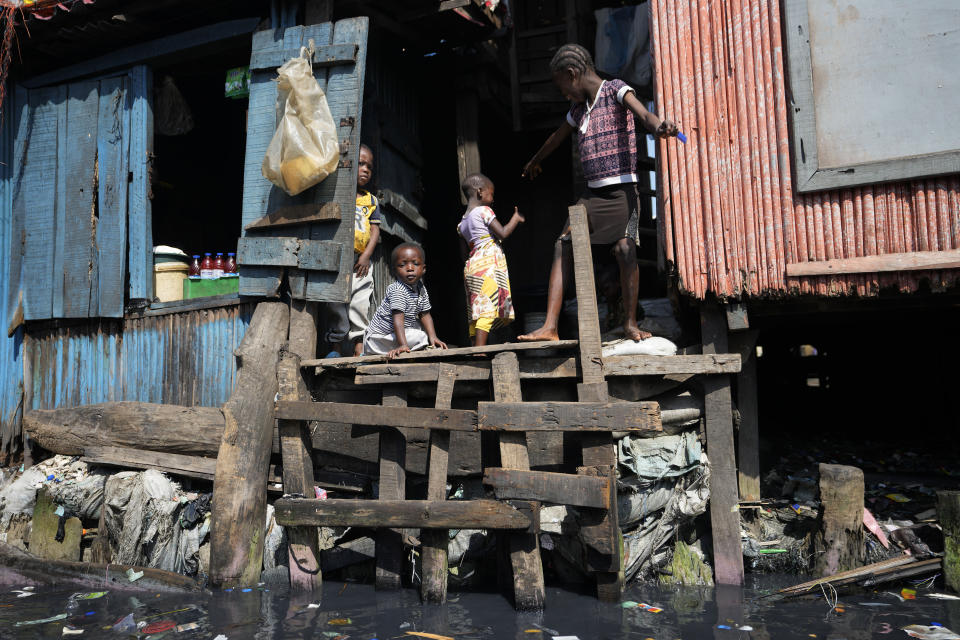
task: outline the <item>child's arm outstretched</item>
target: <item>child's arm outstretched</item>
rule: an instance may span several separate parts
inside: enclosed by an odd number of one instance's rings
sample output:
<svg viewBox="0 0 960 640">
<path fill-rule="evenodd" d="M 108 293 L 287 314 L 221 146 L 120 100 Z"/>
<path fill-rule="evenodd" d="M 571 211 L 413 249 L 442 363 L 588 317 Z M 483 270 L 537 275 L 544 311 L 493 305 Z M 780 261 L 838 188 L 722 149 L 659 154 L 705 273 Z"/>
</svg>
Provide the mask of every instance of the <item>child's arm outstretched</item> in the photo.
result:
<svg viewBox="0 0 960 640">
<path fill-rule="evenodd" d="M 392 317 L 394 332 L 398 346 L 387 353 L 387 358 L 392 359 L 401 353 L 411 352 L 406 342 L 405 321 L 404 311 L 395 309 L 392 313 Z"/>
<path fill-rule="evenodd" d="M 553 152 L 565 140 L 570 136 L 574 129 L 566 120 L 548 138 L 537 152 L 525 166 L 522 172 L 522 177 L 526 177 L 532 179 L 538 176 L 542 171 L 541 162 Z"/>
<path fill-rule="evenodd" d="M 648 132 L 658 138 L 676 136 L 679 130 L 676 124 L 672 121 L 668 119 L 661 120 L 658 116 L 649 112 L 638 98 L 634 95 L 633 91 L 627 91 L 623 97 L 623 105 L 629 109 L 634 115 L 636 119 L 644 128 Z"/>
<path fill-rule="evenodd" d="M 519 213 L 518 209 L 515 205 L 514 213 L 510 220 L 506 225 L 502 225 L 495 219 L 490 222 L 488 227 L 493 235 L 498 239 L 503 240 L 510 236 L 520 223 L 525 222 L 525 217 Z"/>
<path fill-rule="evenodd" d="M 431 314 L 429 311 L 424 313 L 420 316 L 420 322 L 428 338 L 430 345 L 442 349 L 448 349 L 447 345 L 443 342 L 439 340 L 436 334 Z"/>
</svg>

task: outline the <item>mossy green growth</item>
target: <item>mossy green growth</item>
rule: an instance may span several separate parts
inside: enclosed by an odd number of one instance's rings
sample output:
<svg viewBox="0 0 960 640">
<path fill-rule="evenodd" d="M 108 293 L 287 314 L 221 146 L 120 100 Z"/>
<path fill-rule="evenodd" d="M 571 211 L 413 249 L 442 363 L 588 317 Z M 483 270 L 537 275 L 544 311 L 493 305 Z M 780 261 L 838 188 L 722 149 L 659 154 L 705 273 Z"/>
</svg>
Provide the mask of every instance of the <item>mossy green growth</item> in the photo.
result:
<svg viewBox="0 0 960 640">
<path fill-rule="evenodd" d="M 660 583 L 665 585 L 708 586 L 713 585 L 712 571 L 703 561 L 697 553 L 682 541 L 677 541 L 671 562 L 665 567 L 670 575 L 661 574 L 659 578 Z"/>
</svg>

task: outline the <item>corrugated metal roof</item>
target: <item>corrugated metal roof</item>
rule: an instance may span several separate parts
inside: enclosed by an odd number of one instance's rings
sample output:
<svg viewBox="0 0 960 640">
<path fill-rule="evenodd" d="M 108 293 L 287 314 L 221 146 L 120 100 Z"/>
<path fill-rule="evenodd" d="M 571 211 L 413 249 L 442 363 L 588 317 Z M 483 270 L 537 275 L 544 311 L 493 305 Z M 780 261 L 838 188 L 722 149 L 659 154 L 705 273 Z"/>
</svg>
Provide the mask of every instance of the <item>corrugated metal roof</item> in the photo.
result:
<svg viewBox="0 0 960 640">
<path fill-rule="evenodd" d="M 722 297 L 849 294 L 872 295 L 891 287 L 911 293 L 927 279 L 934 290 L 951 286 L 960 281 L 960 270 L 786 278 L 786 264 L 904 252 L 960 249 L 960 175 L 801 195 L 793 192 L 779 3 L 762 0 L 723 0 L 702 3 L 695 0 L 651 0 L 658 110 L 678 122 L 689 138 L 685 145 L 671 139 L 659 142 L 660 183 L 658 190 L 665 237 L 665 257 L 674 266 L 682 292 L 701 298 L 709 292 Z"/>
</svg>

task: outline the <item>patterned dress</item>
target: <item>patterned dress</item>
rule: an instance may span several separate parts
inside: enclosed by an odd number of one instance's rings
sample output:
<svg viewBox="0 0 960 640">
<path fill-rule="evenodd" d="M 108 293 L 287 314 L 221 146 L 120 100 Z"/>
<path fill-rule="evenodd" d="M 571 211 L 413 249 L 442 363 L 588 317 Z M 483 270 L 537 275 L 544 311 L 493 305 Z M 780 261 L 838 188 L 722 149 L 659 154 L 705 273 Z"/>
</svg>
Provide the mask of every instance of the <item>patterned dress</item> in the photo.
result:
<svg viewBox="0 0 960 640">
<path fill-rule="evenodd" d="M 496 218 L 494 213 L 489 207 L 479 206 L 465 213 L 458 226 L 458 232 L 468 244 L 470 252 L 464 268 L 464 278 L 468 307 L 469 333 L 473 337 L 477 330 L 489 332 L 509 324 L 514 318 L 507 261 L 498 241 L 490 233 L 489 226 Z"/>
</svg>

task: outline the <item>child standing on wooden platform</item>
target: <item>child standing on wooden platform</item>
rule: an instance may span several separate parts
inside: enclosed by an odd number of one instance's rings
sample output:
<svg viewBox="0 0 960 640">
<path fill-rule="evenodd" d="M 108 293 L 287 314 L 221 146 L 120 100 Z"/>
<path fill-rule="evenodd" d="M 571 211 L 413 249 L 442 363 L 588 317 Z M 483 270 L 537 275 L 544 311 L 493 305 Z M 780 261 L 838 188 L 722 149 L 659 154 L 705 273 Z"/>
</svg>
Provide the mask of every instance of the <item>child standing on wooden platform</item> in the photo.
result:
<svg viewBox="0 0 960 640">
<path fill-rule="evenodd" d="M 482 174 L 476 173 L 467 176 L 461 186 L 464 195 L 468 200 L 466 210 L 457 227 L 461 242 L 461 251 L 465 259 L 464 276 L 467 299 L 469 322 L 469 332 L 474 346 L 486 345 L 489 333 L 498 328 L 505 326 L 514 320 L 514 315 L 507 264 L 500 242 L 508 237 L 524 219 L 516 207 L 510 221 L 504 227 L 500 224 L 490 206 L 494 200 L 494 186 L 491 180 Z"/>
<path fill-rule="evenodd" d="M 602 80 L 597 73 L 590 53 L 579 44 L 567 44 L 559 48 L 550 64 L 553 80 L 565 97 L 575 103 L 560 126 L 546 141 L 524 168 L 522 175 L 532 179 L 541 173 L 541 162 L 576 130 L 581 165 L 588 187 L 577 202 L 586 207 L 594 256 L 612 252 L 618 265 L 625 317 L 623 326 L 626 338 L 636 340 L 648 338 L 650 334 L 639 329 L 636 318 L 638 301 L 639 277 L 636 249 L 639 242 L 639 199 L 637 189 L 637 123 L 656 137 L 676 136 L 678 132 L 677 125 L 650 113 L 636 97 L 632 88 L 620 80 Z M 546 320 L 541 328 L 529 334 L 518 336 L 521 341 L 558 340 L 557 328 L 565 288 L 572 272 L 572 252 L 568 224 L 556 243 L 548 290 Z"/>
<path fill-rule="evenodd" d="M 367 327 L 363 341 L 363 355 L 385 354 L 391 359 L 402 353 L 420 349 L 430 346 L 446 349 L 447 345 L 437 338 L 431 314 L 430 299 L 422 278 L 426 270 L 425 254 L 422 246 L 412 243 L 402 243 L 393 250 L 390 263 L 396 279 L 386 290 L 384 298 Z"/>
<path fill-rule="evenodd" d="M 371 266 L 372 255 L 379 241 L 381 219 L 378 198 L 365 188 L 370 183 L 373 173 L 373 153 L 367 145 L 361 143 L 358 156 L 357 195 L 356 199 L 354 241 L 355 262 L 352 283 L 351 299 L 349 303 L 331 305 L 331 326 L 326 335 L 326 340 L 335 346 L 348 337 L 352 344 L 352 355 L 359 356 L 363 350 L 362 340 L 367 327 L 371 300 L 374 289 L 373 271 Z M 334 350 L 327 357 L 335 357 L 341 355 Z"/>
</svg>

